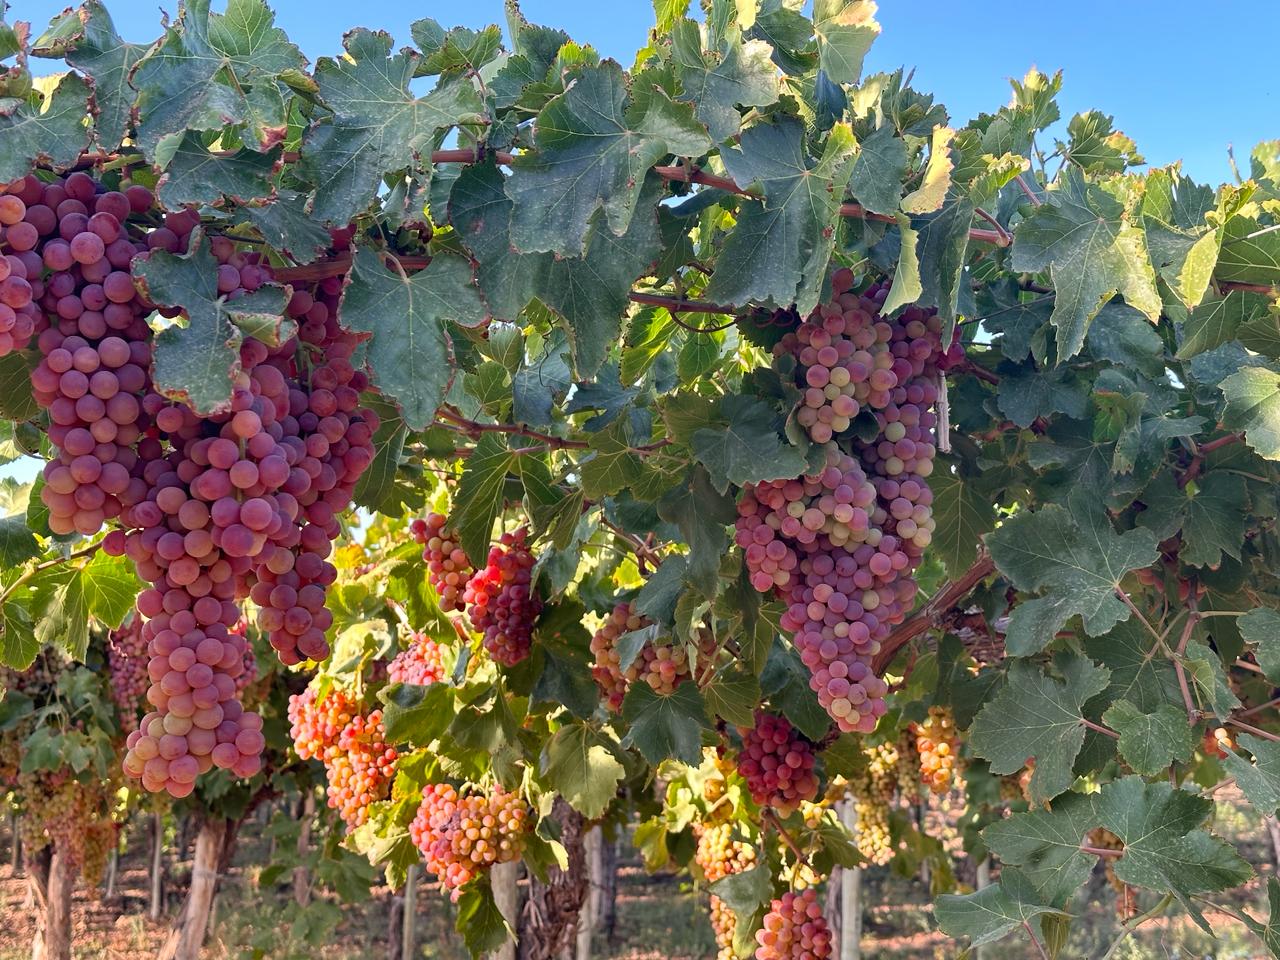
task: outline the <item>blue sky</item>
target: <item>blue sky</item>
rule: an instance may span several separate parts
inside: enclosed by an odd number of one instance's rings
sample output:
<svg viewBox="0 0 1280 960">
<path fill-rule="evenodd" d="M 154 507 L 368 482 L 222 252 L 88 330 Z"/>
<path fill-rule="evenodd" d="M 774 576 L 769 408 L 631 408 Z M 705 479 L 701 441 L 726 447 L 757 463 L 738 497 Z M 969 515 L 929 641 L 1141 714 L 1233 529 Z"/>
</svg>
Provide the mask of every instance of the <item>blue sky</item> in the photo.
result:
<svg viewBox="0 0 1280 960">
<path fill-rule="evenodd" d="M 1076 0 L 1072 4 L 1040 7 L 930 0 L 881 0 L 879 18 L 885 29 L 868 59 L 868 69 L 915 68 L 917 88 L 932 92 L 961 124 L 977 113 L 1003 105 L 1009 97 L 1008 76 L 1020 77 L 1033 65 L 1047 72 L 1063 68 L 1066 80 L 1060 102 L 1065 116 L 1095 107 L 1115 116 L 1116 126 L 1134 138 L 1150 163 L 1165 164 L 1181 158 L 1189 175 L 1215 184 L 1231 177 L 1226 150 L 1231 143 L 1247 174 L 1247 152 L 1258 140 L 1280 137 L 1276 74 L 1268 58 L 1221 39 L 1274 29 L 1275 5 L 1261 0 L 1220 0 L 1209 14 L 1203 4 L 1174 0 L 1159 4 L 1129 0 Z M 395 0 L 275 0 L 278 22 L 311 59 L 340 52 L 341 34 L 356 24 L 390 31 L 399 43 L 409 42 L 408 24 L 418 17 L 433 16 L 446 26 L 503 23 L 502 0 L 442 3 Z M 653 20 L 651 0 L 524 0 L 523 7 L 529 20 L 566 29 L 573 37 L 629 64 Z M 177 0 L 106 0 L 124 38 L 139 41 L 157 37 L 160 6 L 176 12 Z M 69 0 L 15 0 L 8 18 L 31 20 L 38 32 Z"/>
</svg>

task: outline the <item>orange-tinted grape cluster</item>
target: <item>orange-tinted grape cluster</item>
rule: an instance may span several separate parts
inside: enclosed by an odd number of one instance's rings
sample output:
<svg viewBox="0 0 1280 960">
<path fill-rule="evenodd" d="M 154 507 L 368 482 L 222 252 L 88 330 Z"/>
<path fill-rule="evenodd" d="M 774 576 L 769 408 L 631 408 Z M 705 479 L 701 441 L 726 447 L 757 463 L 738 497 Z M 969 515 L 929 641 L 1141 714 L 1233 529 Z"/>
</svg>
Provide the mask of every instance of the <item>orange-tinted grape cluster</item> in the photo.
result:
<svg viewBox="0 0 1280 960">
<path fill-rule="evenodd" d="M 425 518 L 415 519 L 409 528 L 416 542 L 424 545 L 423 559 L 427 565 L 429 581 L 436 592 L 441 609 L 447 612 L 463 610 L 463 594 L 467 583 L 474 571 L 460 544 L 458 534 L 447 526 L 447 519 L 443 514 L 431 513 Z"/>
<path fill-rule="evenodd" d="M 442 647 L 424 633 L 415 632 L 411 635 L 408 647 L 399 653 L 389 664 L 387 670 L 387 678 L 389 682 L 410 684 L 424 686 L 439 682 L 444 676 Z"/>
<path fill-rule="evenodd" d="M 303 694 L 291 696 L 288 711 L 295 750 L 302 759 L 319 759 L 324 763 L 328 782 L 326 794 L 329 807 L 337 810 L 350 829 L 365 823 L 370 804 L 388 797 L 395 772 L 396 750 L 385 742 L 381 710 L 375 710 L 367 715 L 360 712 L 359 705 L 340 690 L 333 690 L 319 702 L 313 688 L 308 688 Z"/>
<path fill-rule="evenodd" d="M 484 646 L 494 661 L 504 666 L 513 666 L 527 658 L 531 648 L 533 627 L 542 610 L 543 602 L 532 586 L 532 574 L 535 558 L 526 545 L 527 529 L 523 527 L 514 533 L 503 533 L 499 543 L 491 548 L 486 567 L 476 572 L 468 582 L 463 595 L 473 627 L 483 634 Z"/>
<path fill-rule="evenodd" d="M 757 710 L 755 716 L 755 725 L 751 728 L 738 728 L 744 742 L 738 757 L 738 771 L 744 778 L 754 801 L 761 806 L 771 806 L 785 817 L 797 809 L 802 801 L 811 800 L 817 795 L 818 783 L 814 770 L 815 756 L 812 745 L 797 732 L 786 718 Z"/>
<path fill-rule="evenodd" d="M 947 707 L 931 706 L 927 718 L 923 723 L 913 725 L 915 736 L 915 746 L 919 754 L 921 775 L 924 782 L 933 793 L 943 795 L 950 791 L 955 777 L 958 747 L 953 714 Z"/>
<path fill-rule="evenodd" d="M 758 946 L 755 954 L 756 960 L 824 960 L 832 955 L 832 936 L 818 903 L 815 889 L 811 887 L 801 892 L 788 892 L 778 899 L 774 899 L 760 929 L 756 934 Z"/>
<path fill-rule="evenodd" d="M 449 783 L 426 785 L 416 816 L 410 824 L 410 835 L 425 860 L 426 867 L 455 898 L 462 887 L 495 863 L 509 862 L 519 858 L 530 823 L 530 809 L 517 793 L 509 793 L 498 787 L 490 794 L 460 792 Z"/>
<path fill-rule="evenodd" d="M 652 621 L 636 612 L 632 603 L 618 603 L 591 640 L 591 650 L 595 658 L 592 673 L 603 695 L 606 707 L 612 712 L 618 712 L 627 691 L 632 683 L 642 679 L 659 695 L 668 696 L 683 682 L 692 676 L 686 646 L 669 641 L 648 640 L 624 671 L 617 645 L 622 635 L 650 626 Z M 699 638 L 697 671 L 700 681 L 714 665 L 714 640 L 708 635 Z"/>
</svg>

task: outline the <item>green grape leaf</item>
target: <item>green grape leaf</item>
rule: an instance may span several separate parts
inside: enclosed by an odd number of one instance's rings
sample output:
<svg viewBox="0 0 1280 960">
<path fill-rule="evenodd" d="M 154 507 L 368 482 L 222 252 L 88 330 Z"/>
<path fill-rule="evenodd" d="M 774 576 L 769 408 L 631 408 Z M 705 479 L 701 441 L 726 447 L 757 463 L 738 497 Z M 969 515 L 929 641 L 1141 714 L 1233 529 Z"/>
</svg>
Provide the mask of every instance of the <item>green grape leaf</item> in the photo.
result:
<svg viewBox="0 0 1280 960">
<path fill-rule="evenodd" d="M 462 935 L 464 943 L 472 957 L 488 956 L 501 948 L 514 934 L 495 902 L 489 882 L 486 877 L 481 882 L 469 884 L 462 892 L 457 903 L 457 913 L 454 925 L 456 931 Z"/>
<path fill-rule="evenodd" d="M 454 707 L 453 690 L 443 682 L 424 686 L 405 684 L 392 684 L 379 691 L 387 740 L 394 743 L 406 743 L 417 746 L 426 746 L 443 734 L 452 718 Z"/>
<path fill-rule="evenodd" d="M 112 628 L 117 627 L 132 608 L 141 587 L 128 560 L 100 554 L 82 568 L 54 568 L 32 580 L 34 592 L 31 610 L 36 620 L 35 638 L 39 645 L 53 645 L 74 660 L 83 661 L 88 649 L 90 619 L 96 618 Z"/>
<path fill-rule="evenodd" d="M 411 37 L 425 56 L 417 74 L 429 76 L 445 73 L 479 69 L 496 58 L 500 53 L 502 36 L 499 26 L 491 25 L 479 30 L 457 27 L 445 31 L 434 19 L 425 18 L 414 22 L 410 26 Z"/>
<path fill-rule="evenodd" d="M 1068 793 L 1054 802 L 1052 810 L 1034 809 L 1024 813 L 1017 813 L 988 825 L 981 834 L 988 847 L 1003 863 L 1017 866 L 1024 877 L 1033 884 L 1043 902 L 1064 905 L 1092 873 L 1096 858 L 1080 850 L 1080 846 L 1091 824 L 1093 809 L 1091 798 L 1083 795 Z"/>
<path fill-rule="evenodd" d="M 210 0 L 187 0 L 162 41 L 139 60 L 128 80 L 138 92 L 136 107 L 138 119 L 137 140 L 144 153 L 165 167 L 174 142 L 189 131 L 221 130 L 228 124 L 242 124 L 241 138 L 251 148 L 265 149 L 284 136 L 287 110 L 281 90 L 282 78 L 305 85 L 305 57 L 274 23 L 274 15 L 262 0 L 232 0 L 225 14 L 210 13 Z"/>
<path fill-rule="evenodd" d="M 517 458 L 499 434 L 487 433 L 481 437 L 466 462 L 462 476 L 454 493 L 451 520 L 460 537 L 461 545 L 474 566 L 478 568 L 486 562 L 495 521 L 502 508 L 504 488 L 507 475 L 514 467 Z"/>
<path fill-rule="evenodd" d="M 1017 226 L 1011 261 L 1014 271 L 1049 271 L 1056 294 L 1050 321 L 1056 328 L 1059 360 L 1070 358 L 1080 351 L 1090 322 L 1105 303 L 1119 291 L 1131 305 L 1155 320 L 1162 308 L 1154 283 L 1154 271 L 1147 260 L 1140 233 L 1123 219 L 1124 206 L 1098 186 L 1087 182 L 1076 166 L 1064 169 L 1058 188 L 1046 194 L 1046 201 Z"/>
<path fill-rule="evenodd" d="M 466 76 L 444 80 L 422 98 L 415 98 L 407 87 L 420 58 L 407 50 L 390 56 L 392 38 L 386 33 L 357 29 L 345 37 L 346 56 L 337 59 L 321 58 L 315 71 L 320 97 L 333 112 L 329 122 L 311 126 L 301 150 L 301 168 L 316 185 L 313 217 L 342 225 L 373 203 L 385 173 L 418 168 L 441 134 L 454 126 L 483 122 L 485 109 L 473 80 Z"/>
<path fill-rule="evenodd" d="M 880 25 L 874 18 L 876 4 L 871 0 L 815 0 L 813 19 L 813 30 L 818 42 L 819 67 L 834 84 L 857 84 L 861 77 L 863 59 L 880 33 Z"/>
<path fill-rule="evenodd" d="M 715 597 L 720 565 L 730 545 L 726 527 L 733 524 L 737 516 L 734 501 L 716 491 L 706 470 L 694 469 L 686 480 L 673 487 L 658 503 L 658 513 L 662 519 L 677 526 L 690 549 L 687 576 L 690 583 L 708 597 Z"/>
<path fill-rule="evenodd" d="M 922 284 L 922 293 L 918 305 L 936 307 L 944 322 L 943 337 L 948 340 L 952 335 L 962 292 L 966 283 L 969 236 L 975 208 L 971 199 L 962 198 L 946 203 L 938 213 L 913 218 L 913 225 L 918 235 L 917 248 Z"/>
<path fill-rule="evenodd" d="M 1267 886 L 1269 909 L 1269 917 L 1267 923 L 1263 924 L 1244 913 L 1245 922 L 1251 931 L 1261 939 L 1273 957 L 1280 958 L 1280 880 L 1273 876 L 1269 878 Z"/>
<path fill-rule="evenodd" d="M 392 408 L 388 411 L 379 410 L 380 424 L 373 437 L 374 459 L 357 482 L 352 495 L 354 503 L 369 509 L 388 514 L 395 515 L 399 510 L 401 498 L 396 489 L 396 479 L 408 431 L 398 413 Z"/>
<path fill-rule="evenodd" d="M 723 718 L 726 722 L 743 727 L 751 727 L 754 723 L 754 710 L 761 701 L 761 688 L 758 680 L 734 664 L 727 664 L 719 669 L 703 689 L 709 715 Z"/>
<path fill-rule="evenodd" d="M 1123 700 L 1115 703 L 1103 714 L 1103 722 L 1120 735 L 1117 745 L 1120 755 L 1137 774 L 1154 777 L 1165 771 L 1175 761 L 1189 761 L 1195 747 L 1195 735 L 1184 710 L 1167 703 L 1159 705 L 1154 711 L 1146 712 L 1129 702 Z"/>
<path fill-rule="evenodd" d="M 614 494 L 635 483 L 643 473 L 643 465 L 639 456 L 635 454 L 629 441 L 625 421 L 619 420 L 607 429 L 593 434 L 588 442 L 593 455 L 582 463 L 581 470 L 582 485 L 585 495 L 594 501 Z"/>
<path fill-rule="evenodd" d="M 1065 371 L 1048 370 L 1040 371 L 1026 365 L 1002 375 L 998 386 L 997 405 L 1000 411 L 1018 426 L 1025 429 L 1038 418 L 1061 413 L 1073 419 L 1084 419 L 1088 414 L 1089 398 L 1084 387 Z"/>
<path fill-rule="evenodd" d="M 286 253 L 299 264 L 311 263 L 327 250 L 331 242 L 330 233 L 322 226 L 304 213 L 305 198 L 291 190 L 282 189 L 277 191 L 271 203 L 254 203 L 236 207 L 235 218 L 237 223 L 250 223 L 255 227 L 270 246 Z"/>
<path fill-rule="evenodd" d="M 768 863 L 760 863 L 755 866 L 735 874 L 731 874 L 709 885 L 709 891 L 722 900 L 727 907 L 739 918 L 749 918 L 759 909 L 769 903 L 773 895 L 773 880 Z"/>
<path fill-rule="evenodd" d="M 15 351 L 0 358 L 0 417 L 16 422 L 30 420 L 38 416 L 40 409 L 35 400 L 31 388 L 30 375 L 34 365 L 32 357 L 23 353 Z"/>
<path fill-rule="evenodd" d="M 1112 863 L 1116 875 L 1122 882 L 1160 891 L 1171 891 L 1201 928 L 1212 935 L 1212 930 L 1191 897 L 1195 893 L 1216 892 L 1237 886 L 1252 877 L 1253 870 L 1228 843 L 1199 828 L 1212 812 L 1213 802 L 1162 782 L 1146 783 L 1138 777 L 1128 777 L 1104 785 L 1094 801 L 1099 821 L 1125 844 L 1124 855 Z"/>
<path fill-rule="evenodd" d="M 1201 708 L 1216 717 L 1225 718 L 1240 705 L 1223 668 L 1222 660 L 1217 651 L 1200 641 L 1194 640 L 1188 644 L 1183 659 L 1183 664 L 1193 692 Z"/>
<path fill-rule="evenodd" d="M 784 307 L 794 304 L 803 316 L 817 304 L 835 241 L 841 199 L 851 171 L 855 146 L 851 128 L 842 124 L 832 128 L 820 159 L 811 162 L 805 148 L 805 129 L 798 120 L 782 119 L 772 122 L 759 122 L 743 131 L 737 148 L 726 148 L 721 155 L 730 176 L 743 188 L 758 188 L 762 196 L 760 203 L 743 199 L 736 225 L 726 240 L 707 290 L 708 298 L 736 305 L 756 301 Z"/>
<path fill-rule="evenodd" d="M 710 148 L 710 141 L 689 104 L 677 103 L 656 87 L 644 91 L 637 86 L 629 106 L 626 81 L 620 66 L 612 60 L 580 69 L 569 88 L 540 111 L 535 126 L 535 151 L 518 156 L 505 190 L 512 201 L 511 236 L 515 249 L 522 252 L 551 252 L 573 258 L 585 254 L 597 211 L 602 211 L 607 228 L 618 237 L 625 233 L 636 210 L 648 169 L 667 155 L 699 157 Z"/>
<path fill-rule="evenodd" d="M 779 434 L 777 413 L 766 401 L 745 395 L 731 394 L 721 400 L 716 421 L 693 432 L 691 446 L 694 456 L 706 467 L 717 490 L 724 493 L 730 486 L 796 476 L 806 473 L 806 461 L 799 450 L 786 444 Z"/>
<path fill-rule="evenodd" d="M 91 101 L 91 91 L 87 82 L 75 73 L 66 73 L 48 98 L 47 107 L 16 98 L 0 98 L 0 180 L 9 181 L 25 176 L 40 162 L 59 169 L 71 166 L 89 144 L 90 129 L 85 120 Z"/>
<path fill-rule="evenodd" d="M 999 882 L 974 893 L 965 895 L 944 894 L 937 898 L 934 908 L 935 917 L 941 930 L 951 937 L 969 937 L 972 946 L 979 946 L 996 941 L 1042 915 L 1066 916 L 1062 911 L 1038 902 L 1036 891 L 1028 881 L 1019 882 L 1008 874 L 1018 874 L 1017 868 L 1007 868 L 1002 874 Z"/>
<path fill-rule="evenodd" d="M 540 764 L 541 777 L 550 789 L 564 798 L 578 812 L 590 821 L 599 818 L 616 796 L 618 786 L 625 774 L 625 769 L 607 744 L 603 735 L 584 723 L 572 722 L 561 726 L 544 748 Z"/>
<path fill-rule="evenodd" d="M 901 204 L 902 210 L 910 214 L 926 214 L 940 209 L 950 187 L 953 168 L 950 145 L 955 133 L 954 129 L 939 125 L 933 130 L 929 159 L 923 175 L 921 186 L 903 198 Z"/>
<path fill-rule="evenodd" d="M 0 608 L 0 663 L 13 669 L 24 670 L 30 666 L 43 645 L 37 640 L 29 609 L 11 597 Z"/>
<path fill-rule="evenodd" d="M 1140 210 L 1148 247 L 1153 263 L 1164 280 L 1187 307 L 1195 308 L 1202 303 L 1216 264 L 1220 246 L 1220 231 L 1205 229 L 1205 214 L 1215 208 L 1214 193 L 1210 188 L 1196 184 L 1176 168 L 1151 170 L 1146 179 Z"/>
<path fill-rule="evenodd" d="M 944 456 L 928 480 L 933 494 L 933 516 L 936 524 L 931 543 L 932 550 L 941 558 L 950 577 L 955 578 L 968 568 L 976 557 L 981 538 L 993 530 L 995 521 L 995 511 L 989 495 L 980 491 L 974 484 L 961 478 Z"/>
<path fill-rule="evenodd" d="M 1182 342 L 1176 355 L 1180 359 L 1188 359 L 1215 348 L 1237 337 L 1241 328 L 1266 315 L 1266 299 L 1259 295 L 1233 289 L 1224 296 L 1210 296 L 1194 308 L 1181 326 Z"/>
<path fill-rule="evenodd" d="M 775 641 L 769 649 L 764 669 L 760 677 L 761 690 L 771 703 L 804 735 L 815 742 L 821 741 L 830 729 L 831 719 L 821 706 L 809 683 L 810 674 L 793 647 Z"/>
<path fill-rule="evenodd" d="M 908 153 L 905 141 L 897 136 L 891 124 L 885 123 L 861 141 L 848 183 L 850 191 L 863 207 L 876 213 L 892 214 L 898 211 L 901 195 L 901 184 L 908 167 Z"/>
<path fill-rule="evenodd" d="M 586 719 L 592 716 L 599 702 L 599 690 L 591 674 L 590 636 L 581 624 L 581 607 L 563 602 L 544 610 L 535 629 L 535 643 L 544 656 L 543 668 L 530 695 L 532 703 L 546 703 L 565 706 L 576 716 Z"/>
<path fill-rule="evenodd" d="M 1245 641 L 1256 646 L 1255 657 L 1268 679 L 1275 683 L 1280 683 L 1280 612 L 1269 608 L 1256 608 L 1245 613 L 1237 619 L 1237 626 Z"/>
<path fill-rule="evenodd" d="M 366 355 L 374 383 L 399 407 L 407 427 L 414 430 L 425 429 L 432 421 L 452 378 L 453 364 L 446 321 L 474 327 L 484 320 L 485 312 L 467 259 L 444 254 L 436 255 L 425 269 L 409 277 L 386 266 L 375 252 L 362 248 L 357 254 L 341 306 L 344 323 L 350 330 L 371 333 Z"/>
<path fill-rule="evenodd" d="M 1143 162 L 1141 157 L 1132 152 L 1133 142 L 1112 127 L 1113 118 L 1095 110 L 1073 116 L 1068 125 L 1069 141 L 1066 152 L 1067 159 L 1084 170 L 1095 173 L 1122 173 L 1129 165 Z"/>
<path fill-rule="evenodd" d="M 230 154 L 213 153 L 205 147 L 198 134 L 188 133 L 182 138 L 158 184 L 157 190 L 159 198 L 166 207 L 176 210 L 185 204 L 214 204 L 227 197 L 239 202 L 266 197 L 272 193 L 271 174 L 279 156 L 276 150 L 262 153 L 242 148 Z"/>
<path fill-rule="evenodd" d="M 1142 493 L 1142 501 L 1148 508 L 1138 515 L 1138 525 L 1152 530 L 1158 538 L 1165 539 L 1179 529 L 1183 530 L 1183 546 L 1180 556 L 1187 563 L 1197 566 L 1217 567 L 1225 554 L 1239 561 L 1247 532 L 1251 525 L 1246 484 L 1243 477 L 1223 470 L 1211 471 L 1181 490 L 1172 471 L 1165 470 Z"/>
<path fill-rule="evenodd" d="M 1255 809 L 1264 816 L 1274 815 L 1280 807 L 1280 745 L 1242 732 L 1236 738 L 1238 745 L 1253 755 L 1253 762 L 1229 749 L 1223 762 L 1228 773 L 1235 778 L 1237 783 Z"/>
<path fill-rule="evenodd" d="M 740 107 L 764 107 L 777 101 L 779 92 L 778 78 L 771 58 L 771 47 L 762 40 L 743 41 L 736 31 L 725 37 L 719 49 L 705 54 L 699 26 L 695 21 L 683 18 L 675 22 L 671 32 L 672 56 L 681 87 L 677 100 L 691 102 L 699 119 L 706 127 L 713 143 L 721 143 L 737 135 L 741 127 Z"/>
<path fill-rule="evenodd" d="M 674 758 L 689 765 L 697 765 L 701 755 L 701 731 L 709 726 L 704 701 L 693 681 L 685 681 L 670 695 L 657 694 L 647 683 L 632 684 L 623 701 L 622 714 L 629 728 L 622 745 L 636 748 L 649 763 L 656 764 L 667 758 Z"/>
<path fill-rule="evenodd" d="M 1264 367 L 1246 367 L 1223 379 L 1219 385 L 1226 402 L 1221 419 L 1227 429 L 1243 431 L 1247 444 L 1267 460 L 1280 460 L 1280 373 Z"/>
<path fill-rule="evenodd" d="M 666 558 L 648 579 L 637 595 L 634 602 L 637 612 L 665 626 L 672 625 L 678 599 L 684 588 L 684 577 L 687 566 L 687 559 L 679 555 L 673 555 Z"/>
<path fill-rule="evenodd" d="M 0 568 L 7 570 L 20 566 L 27 560 L 39 556 L 41 549 L 26 521 L 25 516 L 10 516 L 0 519 Z"/>
<path fill-rule="evenodd" d="M 1073 765 L 1084 743 L 1083 705 L 1107 687 L 1108 671 L 1081 657 L 1059 659 L 1064 681 L 1055 680 L 1027 661 L 1014 660 L 1009 669 L 1007 684 L 980 710 L 970 730 L 970 745 L 975 754 L 990 761 L 993 774 L 1009 774 L 1021 770 L 1029 758 L 1035 758 L 1035 768 L 1028 787 L 1032 803 L 1044 803 L 1066 790 L 1074 780 Z"/>
<path fill-rule="evenodd" d="M 1117 534 L 1093 493 L 1078 487 L 1069 494 L 1066 507 L 1051 503 L 1036 511 L 1019 513 L 987 537 L 987 545 L 997 566 L 1019 590 L 1041 591 L 1043 595 L 1016 605 L 1006 634 L 1006 647 L 1011 656 L 1026 656 L 1040 651 L 1073 615 L 1081 615 L 1087 634 L 1098 637 L 1129 616 L 1129 610 L 1116 595 L 1121 580 L 1131 570 L 1152 565 L 1158 557 L 1156 536 L 1148 530 L 1137 529 Z"/>
<path fill-rule="evenodd" d="M 107 152 L 115 151 L 128 131 L 136 93 L 127 80 L 133 68 L 148 49 L 146 45 L 127 43 L 121 39 L 107 10 L 99 0 L 88 0 L 77 9 L 69 9 L 53 19 L 47 31 L 35 41 L 32 52 L 38 56 L 60 58 L 89 77 L 93 82 L 94 139 Z"/>
<path fill-rule="evenodd" d="M 1235 215 L 1229 218 L 1222 229 L 1221 248 L 1214 274 L 1218 281 L 1239 282 L 1272 285 L 1280 281 L 1280 235 L 1272 228 L 1263 226 L 1251 216 Z"/>
</svg>

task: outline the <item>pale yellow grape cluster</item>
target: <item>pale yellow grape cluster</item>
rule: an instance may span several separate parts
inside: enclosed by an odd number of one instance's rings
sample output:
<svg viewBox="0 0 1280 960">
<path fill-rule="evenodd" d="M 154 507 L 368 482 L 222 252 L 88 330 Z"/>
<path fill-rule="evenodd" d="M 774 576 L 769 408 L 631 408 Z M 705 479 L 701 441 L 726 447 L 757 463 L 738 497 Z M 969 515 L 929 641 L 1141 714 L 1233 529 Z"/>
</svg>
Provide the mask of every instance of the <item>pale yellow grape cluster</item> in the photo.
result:
<svg viewBox="0 0 1280 960">
<path fill-rule="evenodd" d="M 734 823 L 727 822 L 715 824 L 699 824 L 695 826 L 697 841 L 695 860 L 708 883 L 713 883 L 725 877 L 745 871 L 756 863 L 756 851 L 752 846 L 733 838 Z M 717 960 L 732 960 L 733 954 L 732 947 L 736 931 L 736 917 L 718 896 L 712 895 L 710 899 L 710 917 L 718 949 Z"/>
</svg>

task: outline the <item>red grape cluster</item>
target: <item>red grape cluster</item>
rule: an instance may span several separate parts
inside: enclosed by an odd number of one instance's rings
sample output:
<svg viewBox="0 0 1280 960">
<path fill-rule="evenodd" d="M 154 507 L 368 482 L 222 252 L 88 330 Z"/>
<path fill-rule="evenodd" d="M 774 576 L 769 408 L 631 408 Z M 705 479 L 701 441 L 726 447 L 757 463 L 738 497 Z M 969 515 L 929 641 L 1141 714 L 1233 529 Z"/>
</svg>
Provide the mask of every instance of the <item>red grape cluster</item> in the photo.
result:
<svg viewBox="0 0 1280 960">
<path fill-rule="evenodd" d="M 627 668 L 623 670 L 617 644 L 622 635 L 650 626 L 652 621 L 636 612 L 632 603 L 618 603 L 592 638 L 590 648 L 595 659 L 592 674 L 604 697 L 606 707 L 612 712 L 619 712 L 626 693 L 632 683 L 642 679 L 659 695 L 669 696 L 684 681 L 692 677 L 687 648 L 667 638 L 647 640 Z M 699 638 L 697 671 L 699 682 L 714 668 L 715 640 L 708 634 Z"/>
<path fill-rule="evenodd" d="M 490 549 L 486 567 L 476 572 L 467 583 L 463 596 L 473 628 L 483 634 L 484 646 L 494 661 L 504 666 L 513 666 L 526 658 L 530 651 L 534 626 L 544 604 L 532 585 L 532 574 L 535 558 L 526 545 L 527 529 L 522 527 L 514 533 L 503 533 L 499 543 Z"/>
<path fill-rule="evenodd" d="M 757 591 L 775 593 L 789 604 L 782 621 L 811 673 L 811 686 L 842 731 L 870 731 L 884 712 L 887 687 L 872 671 L 872 661 L 890 631 L 910 610 L 918 587 L 911 577 L 935 528 L 927 477 L 932 471 L 936 415 L 928 409 L 939 399 L 940 322 L 914 306 L 890 321 L 879 315 L 888 288 L 872 288 L 860 296 L 851 292 L 852 273 L 841 269 L 833 279 L 833 298 L 775 346 L 776 357 L 794 356 L 798 362 L 796 374 L 806 392 L 798 418 L 815 441 L 827 443 L 826 463 L 821 471 L 795 479 L 745 485 L 739 504 L 736 541 L 743 549 L 750 578 Z M 860 411 L 869 411 L 879 429 L 875 438 L 840 437 L 843 447 L 832 441 Z"/>
<path fill-rule="evenodd" d="M 328 784 L 326 793 L 328 805 L 337 811 L 351 829 L 366 822 L 370 804 L 387 798 L 395 773 L 397 751 L 386 743 L 381 710 L 374 710 L 367 714 L 362 713 L 358 703 L 341 690 L 332 690 L 320 701 L 313 687 L 309 687 L 303 694 L 291 696 L 288 711 L 295 751 L 303 759 L 318 759 L 324 762 Z"/>
<path fill-rule="evenodd" d="M 413 633 L 410 638 L 410 646 L 401 652 L 389 663 L 387 678 L 389 682 L 410 684 L 424 686 L 438 682 L 444 678 L 443 651 L 440 645 L 423 633 Z"/>
<path fill-rule="evenodd" d="M 773 900 L 764 918 L 762 928 L 755 933 L 758 947 L 755 953 L 756 960 L 824 960 L 832 955 L 832 937 L 818 901 L 816 891 L 812 886 L 800 892 L 787 892 L 781 898 Z"/>
<path fill-rule="evenodd" d="M 449 783 L 427 784 L 424 789 L 421 804 L 410 826 L 410 836 L 425 859 L 427 870 L 436 876 L 444 889 L 452 891 L 455 900 L 460 888 L 494 864 L 513 861 L 520 856 L 526 834 L 531 825 L 529 808 L 517 793 L 508 793 L 498 786 L 488 795 L 476 792 L 460 792 Z"/>
<path fill-rule="evenodd" d="M 801 802 L 814 799 L 818 791 L 818 782 L 813 770 L 816 758 L 811 744 L 800 735 L 786 718 L 757 710 L 753 728 L 738 728 L 744 742 L 737 761 L 738 771 L 744 778 L 754 801 L 761 806 L 771 806 L 785 817 L 798 808 Z"/>
<path fill-rule="evenodd" d="M 424 545 L 423 558 L 427 565 L 429 581 L 436 592 L 441 609 L 448 613 L 463 609 L 463 595 L 467 582 L 474 572 L 469 560 L 461 547 L 458 534 L 447 526 L 447 519 L 443 514 L 431 513 L 425 519 L 417 518 L 410 524 L 411 533 L 417 542 Z"/>
<path fill-rule="evenodd" d="M 117 630 L 111 632 L 107 641 L 109 688 L 112 699 L 117 708 L 122 729 L 127 733 L 137 728 L 139 708 L 146 694 L 150 681 L 147 669 L 147 644 L 142 635 L 142 621 L 138 616 L 133 616 Z"/>
</svg>

